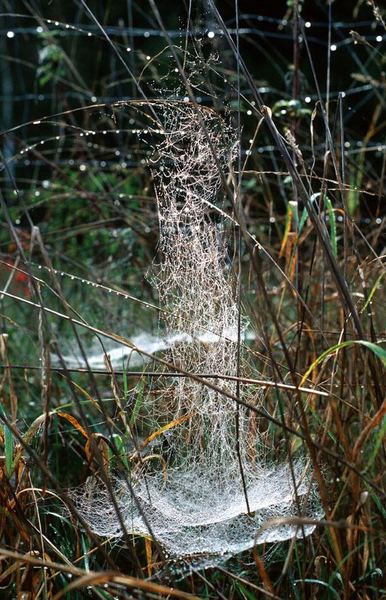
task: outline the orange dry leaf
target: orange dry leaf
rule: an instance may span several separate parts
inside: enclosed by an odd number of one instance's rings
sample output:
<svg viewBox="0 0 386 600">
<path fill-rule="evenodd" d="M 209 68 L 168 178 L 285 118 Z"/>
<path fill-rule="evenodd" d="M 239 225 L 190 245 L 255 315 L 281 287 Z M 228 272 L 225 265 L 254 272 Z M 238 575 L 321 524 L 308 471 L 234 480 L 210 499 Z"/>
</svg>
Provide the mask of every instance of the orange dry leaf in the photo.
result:
<svg viewBox="0 0 386 600">
<path fill-rule="evenodd" d="M 144 440 L 139 449 L 142 450 L 150 443 L 164 432 L 171 429 L 185 421 L 191 418 L 194 414 L 190 413 L 172 421 L 159 429 Z"/>
<path fill-rule="evenodd" d="M 67 413 L 61 412 L 57 412 L 56 414 L 60 417 L 64 418 L 65 419 L 72 424 L 74 428 L 78 430 L 87 440 L 89 437 L 86 431 L 85 430 L 77 420 L 76 418 L 71 415 Z"/>
</svg>

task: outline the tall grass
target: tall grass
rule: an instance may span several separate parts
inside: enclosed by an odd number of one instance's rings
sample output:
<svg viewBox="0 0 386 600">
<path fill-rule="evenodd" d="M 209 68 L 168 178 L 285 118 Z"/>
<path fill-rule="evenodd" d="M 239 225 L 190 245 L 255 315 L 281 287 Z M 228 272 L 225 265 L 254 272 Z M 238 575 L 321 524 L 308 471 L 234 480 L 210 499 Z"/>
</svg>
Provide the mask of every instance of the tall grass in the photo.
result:
<svg viewBox="0 0 386 600">
<path fill-rule="evenodd" d="M 1 593 L 3 598 L 121 598 L 166 597 L 239 598 L 381 598 L 385 593 L 383 559 L 385 435 L 385 249 L 384 180 L 385 176 L 384 15 L 375 1 L 344 9 L 329 3 L 316 9 L 305 2 L 289 2 L 285 21 L 247 14 L 242 2 L 230 8 L 213 2 L 181 4 L 182 34 L 176 41 L 166 5 L 152 1 L 134 10 L 132 4 L 102 13 L 82 0 L 64 15 L 57 6 L 33 8 L 27 5 L 2 17 L 5 29 L 3 87 L 2 180 L 0 390 L 0 469 Z M 157 353 L 134 372 L 128 361 L 137 333 L 157 333 L 163 314 L 147 274 L 157 250 L 158 230 L 154 188 L 148 168 L 150 145 L 147 121 L 140 110 L 151 101 L 183 100 L 199 115 L 198 104 L 207 105 L 230 120 L 240 140 L 239 153 L 228 177 L 217 159 L 222 188 L 208 218 L 226 222 L 227 258 L 241 314 L 247 315 L 254 335 L 237 343 L 248 356 L 249 373 L 237 381 L 234 402 L 246 402 L 238 388 L 248 385 L 249 395 L 261 398 L 258 405 L 249 402 L 250 432 L 260 438 L 271 461 L 309 456 L 324 514 L 311 537 L 258 546 L 214 568 L 198 570 L 192 558 L 190 576 L 181 577 L 188 569 L 166 555 L 158 540 L 127 531 L 112 484 L 115 476 L 125 477 L 129 487 L 144 465 L 140 462 L 151 442 L 181 423 L 165 423 L 162 431 L 149 406 L 165 393 L 164 378 L 189 377 L 214 389 L 220 373 L 190 373 Z M 123 531 L 119 540 L 97 537 L 78 511 L 68 490 L 84 483 L 90 474 L 101 480 Z M 17 93 L 36 91 L 45 102 L 16 110 Z M 113 343 L 128 348 L 121 364 L 110 363 Z M 121 36 L 106 25 L 123 18 L 130 26 Z M 256 58 L 273 63 L 262 75 L 253 65 Z M 94 368 L 89 360 L 94 353 L 104 356 L 104 368 Z M 31 56 L 19 45 L 21 36 L 31 36 Z M 300 528 L 310 523 L 300 515 L 289 523 Z M 137 40 L 131 26 L 144 26 Z M 209 56 L 211 50 L 221 54 L 220 61 Z"/>
</svg>

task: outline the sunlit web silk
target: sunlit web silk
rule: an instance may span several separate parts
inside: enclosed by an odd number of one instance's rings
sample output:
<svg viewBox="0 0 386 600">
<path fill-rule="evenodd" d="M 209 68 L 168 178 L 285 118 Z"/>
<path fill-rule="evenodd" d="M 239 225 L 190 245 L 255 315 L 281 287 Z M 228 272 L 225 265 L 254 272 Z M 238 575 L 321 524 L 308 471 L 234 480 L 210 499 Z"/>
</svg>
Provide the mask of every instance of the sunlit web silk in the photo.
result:
<svg viewBox="0 0 386 600">
<path fill-rule="evenodd" d="M 309 526 L 298 532 L 288 525 L 266 530 L 256 540 L 256 532 L 268 518 L 299 515 L 316 516 L 314 506 L 315 494 L 304 462 L 299 461 L 293 466 L 296 494 L 289 465 L 268 465 L 263 455 L 255 420 L 245 408 L 240 407 L 238 432 L 240 456 L 236 444 L 236 403 L 225 395 L 189 378 L 170 379 L 157 397 L 147 401 L 146 411 L 152 415 L 157 429 L 171 422 L 176 424 L 148 446 L 140 464 L 133 469 L 130 478 L 137 501 L 133 498 L 124 480 L 115 477 L 113 486 L 124 523 L 129 532 L 148 534 L 147 522 L 158 541 L 173 557 L 203 556 L 230 556 L 253 546 L 255 542 L 284 540 L 313 530 Z M 211 110 L 182 103 L 157 103 L 152 107 L 162 124 L 161 137 L 152 166 L 159 212 L 161 261 L 153 281 L 165 311 L 164 324 L 166 336 L 181 336 L 181 341 L 168 350 L 167 359 L 188 372 L 220 374 L 215 384 L 222 390 L 235 394 L 237 385 L 221 376 L 236 376 L 237 370 L 238 310 L 230 274 L 226 267 L 225 250 L 219 227 L 209 215 L 219 193 L 221 185 L 220 168 L 226 178 L 234 149 L 232 134 L 222 119 Z M 73 494 L 77 507 L 94 532 L 102 536 L 122 536 L 122 530 L 106 489 L 90 477 L 84 487 Z M 241 456 L 251 516 L 247 514 L 247 507 L 240 469 Z M 253 404 L 260 401 L 258 392 L 246 397 L 246 389 L 242 388 L 243 397 Z"/>
<path fill-rule="evenodd" d="M 154 283 L 158 291 L 161 304 L 168 310 L 163 322 L 168 335 L 185 333 L 192 337 L 193 342 L 174 345 L 169 352 L 169 360 L 187 371 L 235 376 L 237 372 L 237 339 L 238 313 L 231 284 L 225 270 L 225 254 L 218 225 L 207 217 L 219 191 L 221 182 L 219 168 L 226 174 L 232 155 L 232 138 L 224 122 L 212 111 L 181 104 L 163 106 L 161 115 L 165 134 L 158 150 L 159 157 L 157 168 L 153 169 L 158 205 L 160 228 L 160 248 L 161 262 Z M 173 394 L 168 390 L 168 404 L 166 414 L 162 414 L 166 404 L 160 399 L 154 407 L 161 418 L 173 419 L 188 415 L 192 415 L 183 425 L 172 430 L 167 441 L 170 450 L 169 465 L 177 469 L 200 469 L 208 474 L 219 472 L 219 479 L 223 477 L 224 463 L 232 463 L 237 459 L 234 433 L 236 405 L 234 401 L 189 378 L 179 378 L 173 385 Z M 235 394 L 235 383 L 220 379 L 215 384 Z M 212 334 L 214 342 L 203 344 L 199 338 L 208 332 Z M 246 427 L 241 427 L 241 436 Z"/>
</svg>

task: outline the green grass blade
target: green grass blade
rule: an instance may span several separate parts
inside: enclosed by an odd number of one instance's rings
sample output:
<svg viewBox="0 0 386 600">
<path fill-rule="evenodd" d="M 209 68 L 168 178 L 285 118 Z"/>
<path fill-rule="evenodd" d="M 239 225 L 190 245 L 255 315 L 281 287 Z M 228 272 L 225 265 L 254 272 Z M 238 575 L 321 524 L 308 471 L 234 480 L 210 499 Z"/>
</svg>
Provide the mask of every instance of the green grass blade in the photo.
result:
<svg viewBox="0 0 386 600">
<path fill-rule="evenodd" d="M 315 367 L 319 365 L 324 359 L 330 355 L 334 354 L 338 351 L 344 348 L 352 346 L 355 344 L 358 345 L 362 345 L 366 347 L 370 350 L 380 359 L 384 366 L 386 366 L 386 350 L 375 344 L 364 340 L 350 340 L 335 345 L 331 347 L 322 353 L 311 365 L 307 370 L 302 379 L 299 386 L 305 385 L 304 384 Z"/>
<path fill-rule="evenodd" d="M 375 439 L 373 448 L 369 459 L 366 466 L 366 470 L 367 470 L 371 467 L 374 462 L 378 452 L 379 451 L 384 440 L 386 435 L 386 418 L 384 418 L 383 421 L 382 425 L 378 428 L 378 432 Z"/>
<path fill-rule="evenodd" d="M 118 434 L 114 433 L 113 438 L 114 444 L 116 448 L 120 459 L 127 469 L 129 470 L 129 465 L 127 459 L 125 445 L 123 441 L 121 436 Z M 109 450 L 110 460 L 113 460 L 114 455 L 109 447 Z"/>
<path fill-rule="evenodd" d="M 329 583 L 316 579 L 315 579 L 308 578 L 303 580 L 299 579 L 294 581 L 295 585 L 297 583 L 308 583 L 321 586 L 327 588 L 332 594 L 334 598 L 338 598 L 338 600 L 340 600 L 341 596 L 339 594 Z"/>
<path fill-rule="evenodd" d="M 130 425 L 134 425 L 137 419 L 139 411 L 142 405 L 143 401 L 144 386 L 144 382 L 142 378 L 137 385 L 137 393 L 135 402 L 132 413 L 130 419 Z"/>
<path fill-rule="evenodd" d="M 378 288 L 385 274 L 384 270 L 379 276 L 373 286 L 371 290 L 365 303 L 360 312 L 364 312 L 372 300 L 374 295 Z"/>
<path fill-rule="evenodd" d="M 329 197 L 325 196 L 325 201 L 329 218 L 331 244 L 333 252 L 335 258 L 337 258 L 338 253 L 337 246 L 336 221 L 335 214 L 332 203 Z"/>
<path fill-rule="evenodd" d="M 14 437 L 12 432 L 4 422 L 3 426 L 4 438 L 5 465 L 6 474 L 8 477 L 11 475 L 13 468 L 13 455 Z M 5 411 L 0 404 L 0 412 L 2 416 L 6 417 Z"/>
</svg>

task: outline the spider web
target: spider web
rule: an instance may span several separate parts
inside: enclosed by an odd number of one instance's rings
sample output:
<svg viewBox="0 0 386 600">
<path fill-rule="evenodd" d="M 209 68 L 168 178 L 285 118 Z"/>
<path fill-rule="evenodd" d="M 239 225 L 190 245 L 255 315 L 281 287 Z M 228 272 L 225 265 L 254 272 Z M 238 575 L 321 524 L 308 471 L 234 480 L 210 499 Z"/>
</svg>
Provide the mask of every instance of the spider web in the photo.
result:
<svg viewBox="0 0 386 600">
<path fill-rule="evenodd" d="M 166 351 L 166 358 L 180 369 L 194 373 L 215 373 L 217 390 L 189 377 L 164 379 L 164 389 L 155 397 L 146 400 L 146 409 L 160 428 L 174 423 L 145 448 L 138 468 L 134 467 L 130 477 L 134 498 L 124 479 L 112 477 L 112 485 L 126 530 L 149 536 L 149 529 L 168 554 L 180 558 L 196 557 L 196 567 L 227 557 L 252 547 L 255 543 L 281 541 L 311 533 L 315 527 L 308 525 L 299 530 L 291 524 L 266 529 L 256 538 L 257 531 L 269 518 L 298 516 L 317 517 L 321 514 L 307 461 L 303 458 L 292 464 L 292 473 L 288 464 L 273 464 L 268 461 L 256 421 L 248 410 L 224 394 L 236 395 L 236 383 L 226 378 L 238 374 L 238 310 L 219 217 L 214 220 L 212 207 L 216 204 L 221 185 L 220 169 L 226 176 L 235 153 L 235 142 L 232 130 L 213 110 L 183 102 L 153 102 L 151 108 L 158 121 L 155 133 L 160 139 L 154 152 L 151 165 L 157 199 L 160 231 L 159 247 L 161 260 L 152 279 L 162 306 L 167 309 L 162 317 L 165 335 L 179 340 Z M 122 530 L 107 489 L 94 477 L 89 477 L 84 486 L 72 492 L 75 505 L 92 530 L 100 536 L 122 536 Z M 261 404 L 261 395 L 241 386 L 242 399 L 255 406 Z M 247 321 L 241 320 L 241 336 L 245 335 Z"/>
</svg>

